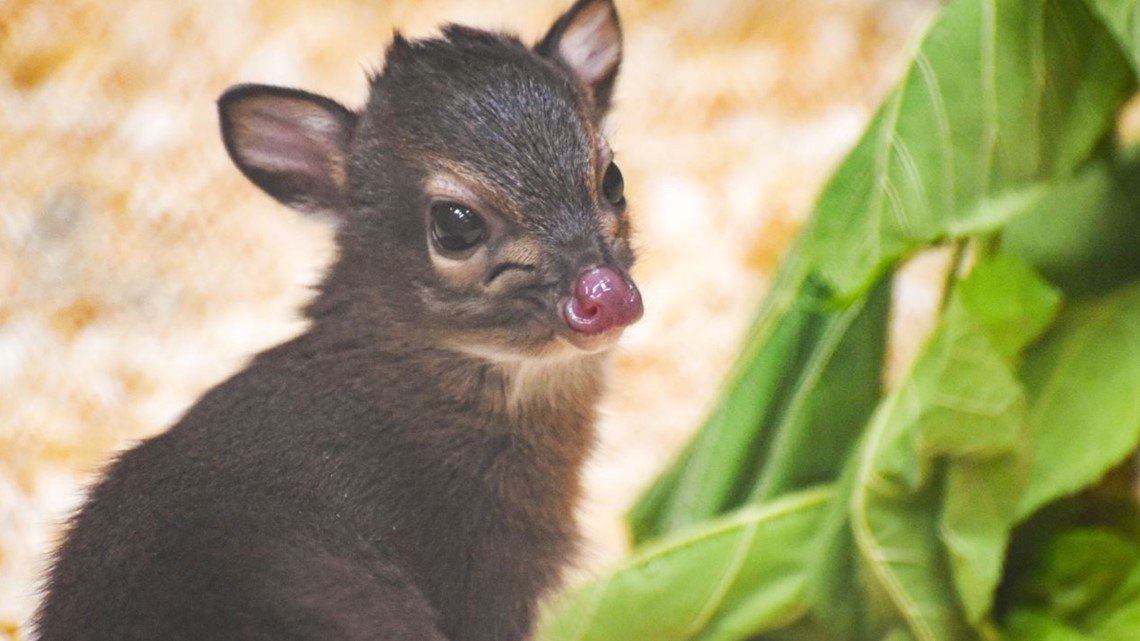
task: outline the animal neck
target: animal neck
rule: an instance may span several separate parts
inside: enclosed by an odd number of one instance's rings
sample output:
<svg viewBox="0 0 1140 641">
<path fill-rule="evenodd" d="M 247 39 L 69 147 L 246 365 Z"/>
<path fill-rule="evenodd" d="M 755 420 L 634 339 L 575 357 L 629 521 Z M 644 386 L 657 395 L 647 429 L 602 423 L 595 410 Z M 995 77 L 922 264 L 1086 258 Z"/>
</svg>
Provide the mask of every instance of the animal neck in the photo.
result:
<svg viewBox="0 0 1140 641">
<path fill-rule="evenodd" d="M 375 367 L 361 362 L 361 369 L 379 377 L 375 384 L 403 389 L 410 368 L 415 370 L 416 385 L 429 385 L 438 399 L 446 399 L 459 407 L 469 408 L 473 424 L 529 442 L 533 448 L 568 466 L 580 465 L 593 446 L 596 409 L 607 374 L 609 359 L 607 353 L 562 353 L 554 357 L 524 358 L 481 353 L 462 346 L 451 345 L 422 328 L 422 323 L 391 312 L 379 299 L 379 293 L 352 287 L 346 296 L 327 291 L 308 309 L 313 321 L 310 332 L 323 336 L 319 344 L 339 343 L 335 337 L 351 337 L 352 348 L 362 360 L 374 361 Z"/>
<path fill-rule="evenodd" d="M 556 412 L 574 408 L 589 409 L 588 418 L 592 419 L 601 390 L 607 361 L 604 355 L 585 355 L 570 358 L 546 360 L 523 360 L 507 363 L 493 363 L 489 365 L 491 370 L 502 382 L 502 391 L 495 399 L 496 404 L 501 407 L 506 415 L 524 419 L 531 416 L 552 411 Z M 585 412 L 581 418 L 587 419 Z"/>
<path fill-rule="evenodd" d="M 477 359 L 467 361 L 483 383 L 479 391 L 481 411 L 516 444 L 519 479 L 525 479 L 510 502 L 527 522 L 551 521 L 550 513 L 561 515 L 553 520 L 568 528 L 581 493 L 581 469 L 595 446 L 597 409 L 608 359 L 603 355 L 584 355 L 562 360 L 525 360 L 508 363 L 493 363 Z"/>
<path fill-rule="evenodd" d="M 449 350 L 438 351 L 440 377 L 447 387 L 463 391 L 487 424 L 529 444 L 535 451 L 550 457 L 551 462 L 575 469 L 584 461 L 594 443 L 597 408 L 607 371 L 608 359 L 605 354 L 589 354 L 557 359 L 490 360 Z"/>
</svg>

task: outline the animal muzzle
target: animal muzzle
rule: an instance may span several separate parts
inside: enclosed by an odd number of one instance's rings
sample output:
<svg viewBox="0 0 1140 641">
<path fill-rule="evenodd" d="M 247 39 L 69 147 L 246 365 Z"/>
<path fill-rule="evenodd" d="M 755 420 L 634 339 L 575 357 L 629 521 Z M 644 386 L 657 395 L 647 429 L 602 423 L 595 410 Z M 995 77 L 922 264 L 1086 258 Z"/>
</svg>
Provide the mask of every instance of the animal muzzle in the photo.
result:
<svg viewBox="0 0 1140 641">
<path fill-rule="evenodd" d="M 571 330 L 580 334 L 594 335 L 625 327 L 639 320 L 644 312 L 640 292 L 633 282 L 617 270 L 604 265 L 598 265 L 586 269 L 577 276 L 572 295 L 562 302 L 563 317 Z"/>
</svg>

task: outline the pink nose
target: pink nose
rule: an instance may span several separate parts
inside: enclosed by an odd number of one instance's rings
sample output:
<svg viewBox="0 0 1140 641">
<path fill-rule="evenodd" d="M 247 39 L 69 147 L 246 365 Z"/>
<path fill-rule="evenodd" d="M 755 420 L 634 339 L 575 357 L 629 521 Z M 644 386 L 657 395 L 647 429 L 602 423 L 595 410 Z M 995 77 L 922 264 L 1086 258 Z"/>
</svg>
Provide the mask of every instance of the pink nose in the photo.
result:
<svg viewBox="0 0 1140 641">
<path fill-rule="evenodd" d="M 580 273 L 573 294 L 564 305 L 564 316 L 569 328 L 584 334 L 598 334 L 613 329 L 627 326 L 637 321 L 644 313 L 640 294 L 636 286 L 615 270 L 605 266 L 597 266 Z"/>
</svg>

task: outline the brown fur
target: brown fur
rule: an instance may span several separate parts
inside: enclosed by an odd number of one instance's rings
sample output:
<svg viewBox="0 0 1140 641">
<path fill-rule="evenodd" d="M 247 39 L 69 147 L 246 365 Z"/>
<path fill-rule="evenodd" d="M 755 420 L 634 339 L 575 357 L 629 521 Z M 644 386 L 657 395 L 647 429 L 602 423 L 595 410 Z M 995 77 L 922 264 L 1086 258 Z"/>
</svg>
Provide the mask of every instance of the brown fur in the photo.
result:
<svg viewBox="0 0 1140 641">
<path fill-rule="evenodd" d="M 270 195 L 300 210 L 338 219 L 340 255 L 307 311 L 313 322 L 306 334 L 256 357 L 246 369 L 207 393 L 172 429 L 123 454 L 93 489 L 57 555 L 37 619 L 41 641 L 130 640 L 419 640 L 518 641 L 529 636 L 538 600 L 552 590 L 575 548 L 580 468 L 594 441 L 595 406 L 604 384 L 605 351 L 616 335 L 582 336 L 560 314 L 582 271 L 598 264 L 625 275 L 633 261 L 628 237 L 609 230 L 627 228 L 624 201 L 616 206 L 597 192 L 605 157 L 597 131 L 617 68 L 621 32 L 610 0 L 579 0 L 533 51 L 509 36 L 450 26 L 439 39 L 409 42 L 397 36 L 361 112 L 303 91 L 251 85 L 232 88 L 219 102 L 225 144 L 239 169 Z M 487 227 L 478 245 L 451 256 L 433 243 L 430 211 L 443 198 L 477 210 Z M 608 70 L 591 63 L 589 84 L 568 61 L 598 59 L 613 60 Z"/>
</svg>

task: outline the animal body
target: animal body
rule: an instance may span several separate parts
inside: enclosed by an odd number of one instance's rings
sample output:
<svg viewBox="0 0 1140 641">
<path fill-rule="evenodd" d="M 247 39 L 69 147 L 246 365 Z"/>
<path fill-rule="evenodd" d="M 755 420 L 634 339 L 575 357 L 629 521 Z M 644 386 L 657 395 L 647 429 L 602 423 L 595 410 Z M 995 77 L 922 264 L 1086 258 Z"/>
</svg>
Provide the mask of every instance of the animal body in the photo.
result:
<svg viewBox="0 0 1140 641">
<path fill-rule="evenodd" d="M 510 36 L 450 25 L 433 39 L 408 41 L 397 34 L 360 110 L 303 91 L 256 85 L 231 87 L 219 100 L 223 140 L 238 169 L 265 192 L 296 209 L 337 220 L 339 255 L 306 311 L 312 325 L 301 336 L 255 357 L 246 368 L 207 393 L 168 431 L 120 455 L 92 489 L 54 559 L 35 624 L 40 641 L 316 640 L 509 641 L 529 638 L 538 601 L 553 588 L 575 548 L 580 466 L 590 450 L 607 350 L 642 311 L 640 296 L 628 274 L 633 260 L 622 178 L 601 131 L 621 57 L 620 27 L 612 0 L 579 0 L 533 48 Z"/>
</svg>

